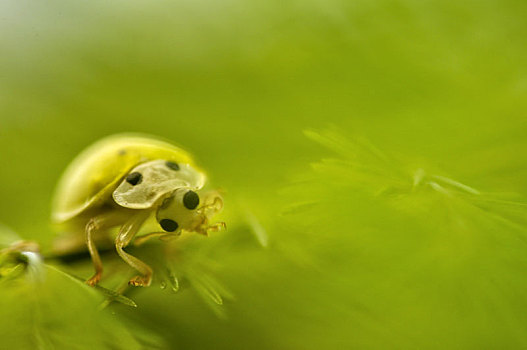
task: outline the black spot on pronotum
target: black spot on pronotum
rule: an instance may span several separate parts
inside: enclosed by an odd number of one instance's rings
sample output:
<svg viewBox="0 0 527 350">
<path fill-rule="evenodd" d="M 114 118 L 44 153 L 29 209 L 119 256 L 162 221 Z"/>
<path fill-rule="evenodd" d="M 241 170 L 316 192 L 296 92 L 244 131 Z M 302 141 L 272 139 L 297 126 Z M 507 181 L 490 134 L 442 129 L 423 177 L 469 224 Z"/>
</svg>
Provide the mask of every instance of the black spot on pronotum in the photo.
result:
<svg viewBox="0 0 527 350">
<path fill-rule="evenodd" d="M 198 206 L 200 201 L 199 197 L 197 193 L 193 191 L 189 191 L 184 195 L 183 199 L 183 203 L 186 208 L 190 210 L 194 209 Z"/>
<path fill-rule="evenodd" d="M 165 165 L 169 168 L 176 171 L 181 169 L 180 168 L 179 165 L 175 162 L 170 161 L 166 161 Z"/>
<path fill-rule="evenodd" d="M 126 177 L 126 181 L 133 186 L 137 185 L 138 184 L 142 181 L 142 174 L 138 172 L 132 172 Z"/>
<path fill-rule="evenodd" d="M 163 219 L 159 222 L 161 227 L 167 232 L 173 232 L 177 229 L 179 225 L 174 221 L 170 219 Z"/>
</svg>

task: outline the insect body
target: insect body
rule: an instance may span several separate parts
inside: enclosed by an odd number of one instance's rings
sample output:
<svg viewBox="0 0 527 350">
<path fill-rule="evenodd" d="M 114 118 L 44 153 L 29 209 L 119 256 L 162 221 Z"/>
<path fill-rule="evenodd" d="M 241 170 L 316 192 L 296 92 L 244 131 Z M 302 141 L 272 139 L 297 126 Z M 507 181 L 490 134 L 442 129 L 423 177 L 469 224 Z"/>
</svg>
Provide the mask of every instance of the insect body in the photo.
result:
<svg viewBox="0 0 527 350">
<path fill-rule="evenodd" d="M 221 197 L 216 191 L 202 192 L 207 179 L 204 172 L 197 167 L 188 153 L 173 145 L 150 137 L 129 135 L 116 135 L 104 139 L 96 143 L 83 152 L 69 165 L 58 184 L 52 208 L 52 220 L 67 231 L 73 232 L 74 237 L 84 237 L 95 268 L 95 274 L 86 282 L 91 285 L 97 284 L 102 276 L 103 266 L 95 243 L 108 236 L 108 230 L 114 227 L 120 227 L 115 242 L 116 251 L 124 261 L 141 273 L 129 281 L 132 286 L 150 286 L 153 272 L 151 268 L 145 263 L 124 251 L 148 218 L 153 215 L 164 235 L 176 235 L 184 231 L 206 234 L 224 227 L 224 223 L 209 224 L 209 220 L 223 208 L 223 202 Z M 160 232 L 153 232 L 151 236 L 159 236 Z"/>
</svg>

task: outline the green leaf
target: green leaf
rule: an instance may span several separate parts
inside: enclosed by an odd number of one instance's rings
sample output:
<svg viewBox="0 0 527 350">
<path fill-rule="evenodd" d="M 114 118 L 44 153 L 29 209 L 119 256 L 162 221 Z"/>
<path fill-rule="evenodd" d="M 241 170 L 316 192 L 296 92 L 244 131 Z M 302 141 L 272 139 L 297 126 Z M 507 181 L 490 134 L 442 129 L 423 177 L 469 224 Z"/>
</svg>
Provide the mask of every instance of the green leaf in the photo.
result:
<svg viewBox="0 0 527 350">
<path fill-rule="evenodd" d="M 25 349 L 144 349 L 141 344 L 130 330 L 122 324 L 115 315 L 99 308 L 104 299 L 98 291 L 77 281 L 69 276 L 50 266 L 42 265 L 40 280 L 21 278 L 1 283 L 0 298 L 2 305 L 0 312 L 0 335 L 3 345 L 9 348 Z"/>
</svg>

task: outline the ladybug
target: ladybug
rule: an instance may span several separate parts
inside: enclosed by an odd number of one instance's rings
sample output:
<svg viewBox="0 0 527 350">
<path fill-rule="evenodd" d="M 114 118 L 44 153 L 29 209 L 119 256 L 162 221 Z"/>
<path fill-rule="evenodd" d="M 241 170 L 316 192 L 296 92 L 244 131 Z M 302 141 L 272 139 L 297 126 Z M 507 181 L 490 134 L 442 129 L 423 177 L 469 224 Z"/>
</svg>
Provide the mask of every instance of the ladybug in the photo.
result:
<svg viewBox="0 0 527 350">
<path fill-rule="evenodd" d="M 58 240 L 55 249 L 63 251 L 75 245 L 70 242 L 85 242 L 94 265 L 95 273 L 86 283 L 93 286 L 101 280 L 103 265 L 95 243 L 109 237 L 110 228 L 120 227 L 114 242 L 117 252 L 124 261 L 140 273 L 129 281 L 130 286 L 147 286 L 151 284 L 153 272 L 151 267 L 124 250 L 132 241 L 147 219 L 154 217 L 162 232 L 153 232 L 141 237 L 142 241 L 155 236 L 176 236 L 184 232 L 196 232 L 206 235 L 211 231 L 217 231 L 226 226 L 223 222 L 209 224 L 210 219 L 224 207 L 221 195 L 216 191 L 202 191 L 208 180 L 204 172 L 196 166 L 190 154 L 176 146 L 155 137 L 141 135 L 121 134 L 104 138 L 89 147 L 73 160 L 67 168 L 58 183 L 52 205 L 52 220 L 61 230 L 69 232 L 70 244 L 65 244 L 66 240 Z"/>
</svg>

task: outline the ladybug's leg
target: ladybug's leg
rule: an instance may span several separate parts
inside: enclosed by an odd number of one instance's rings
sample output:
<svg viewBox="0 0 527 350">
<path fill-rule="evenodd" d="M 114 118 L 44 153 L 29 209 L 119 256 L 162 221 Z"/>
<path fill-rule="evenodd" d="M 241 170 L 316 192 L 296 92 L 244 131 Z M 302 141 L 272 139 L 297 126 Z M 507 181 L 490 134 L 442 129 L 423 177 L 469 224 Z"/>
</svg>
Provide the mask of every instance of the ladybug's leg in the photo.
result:
<svg viewBox="0 0 527 350">
<path fill-rule="evenodd" d="M 222 210 L 223 206 L 223 200 L 219 192 L 220 191 L 212 191 L 204 194 L 204 204 L 199 208 L 198 212 L 200 215 L 201 222 L 194 228 L 194 231 L 201 234 L 206 235 L 210 232 L 221 231 L 219 230 L 225 229 L 226 225 L 224 222 L 220 222 L 213 224 L 209 224 L 209 220 L 216 214 Z"/>
<path fill-rule="evenodd" d="M 212 191 L 205 194 L 203 200 L 204 203 L 199 210 L 205 217 L 210 218 L 223 209 L 223 200 L 219 192 L 220 191 Z"/>
<path fill-rule="evenodd" d="M 154 232 L 152 233 L 146 234 L 136 238 L 133 243 L 134 246 L 139 246 L 143 244 L 149 240 L 156 237 L 160 239 L 160 240 L 167 241 L 171 239 L 177 238 L 180 234 L 175 234 L 163 232 Z"/>
<path fill-rule="evenodd" d="M 148 217 L 150 213 L 149 211 L 139 212 L 122 226 L 118 235 L 117 235 L 115 243 L 117 252 L 123 260 L 142 274 L 133 278 L 129 281 L 129 284 L 135 286 L 149 286 L 151 282 L 153 271 L 148 265 L 137 258 L 125 252 L 123 248 L 129 245 L 132 240 L 137 233 L 144 222 Z"/>
<path fill-rule="evenodd" d="M 103 268 L 101 259 L 95 244 L 94 234 L 99 231 L 113 227 L 123 220 L 123 217 L 121 213 L 113 212 L 108 212 L 95 217 L 89 220 L 85 228 L 86 236 L 86 243 L 95 268 L 95 274 L 91 278 L 86 281 L 86 283 L 92 286 L 97 284 L 101 279 Z"/>
</svg>

